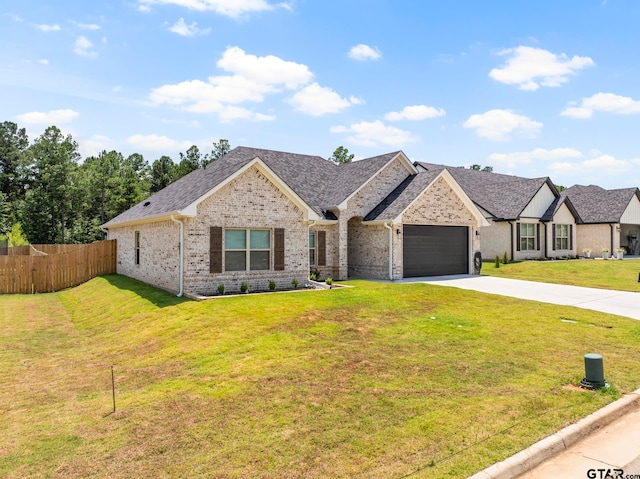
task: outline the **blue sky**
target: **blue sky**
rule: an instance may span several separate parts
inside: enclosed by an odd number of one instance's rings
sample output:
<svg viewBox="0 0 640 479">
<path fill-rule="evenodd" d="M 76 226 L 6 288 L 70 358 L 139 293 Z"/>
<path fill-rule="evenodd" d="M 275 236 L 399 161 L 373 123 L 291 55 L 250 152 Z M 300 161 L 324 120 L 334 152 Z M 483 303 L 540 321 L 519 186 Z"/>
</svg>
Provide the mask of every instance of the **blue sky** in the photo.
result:
<svg viewBox="0 0 640 479">
<path fill-rule="evenodd" d="M 412 159 L 456 166 L 491 165 L 496 172 L 536 177 L 549 175 L 558 185 L 597 184 L 609 188 L 640 186 L 640 8 L 638 0 L 489 1 L 371 0 L 132 0 L 54 1 L 25 0 L 5 3 L 0 11 L 0 121 L 13 121 L 26 128 L 32 141 L 53 123 L 75 138 L 84 157 L 104 149 L 143 154 L 150 163 L 165 153 L 175 159 L 193 143 L 210 152 L 212 142 L 224 137 L 234 146 L 248 146 L 327 156 L 339 145 L 347 147 L 358 159 L 401 149 Z"/>
</svg>

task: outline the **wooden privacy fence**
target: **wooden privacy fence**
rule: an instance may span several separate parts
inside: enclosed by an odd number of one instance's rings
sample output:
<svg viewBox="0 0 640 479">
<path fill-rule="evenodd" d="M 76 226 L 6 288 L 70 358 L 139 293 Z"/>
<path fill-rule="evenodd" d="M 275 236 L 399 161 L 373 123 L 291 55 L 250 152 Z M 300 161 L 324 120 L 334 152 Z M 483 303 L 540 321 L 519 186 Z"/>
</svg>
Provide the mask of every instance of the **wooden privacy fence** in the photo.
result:
<svg viewBox="0 0 640 479">
<path fill-rule="evenodd" d="M 97 276 L 116 272 L 116 240 L 108 240 L 86 245 L 33 245 L 8 248 L 7 255 L 0 255 L 0 294 L 26 294 L 52 292 L 75 286 Z"/>
</svg>

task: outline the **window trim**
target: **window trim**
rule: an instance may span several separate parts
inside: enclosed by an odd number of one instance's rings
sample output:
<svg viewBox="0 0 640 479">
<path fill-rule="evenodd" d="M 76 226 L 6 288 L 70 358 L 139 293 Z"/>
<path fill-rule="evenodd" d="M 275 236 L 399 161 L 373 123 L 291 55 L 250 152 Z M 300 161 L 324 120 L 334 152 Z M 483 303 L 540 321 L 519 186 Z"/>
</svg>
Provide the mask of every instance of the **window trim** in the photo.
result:
<svg viewBox="0 0 640 479">
<path fill-rule="evenodd" d="M 273 246 L 272 229 L 268 228 L 225 228 L 223 236 L 224 240 L 222 251 L 224 258 L 224 272 L 242 272 L 273 271 L 273 263 L 272 254 Z M 227 269 L 227 252 L 240 252 L 245 251 L 245 269 L 235 270 L 231 270 Z M 226 231 L 245 231 L 245 248 L 227 248 L 226 239 Z M 269 248 L 251 248 L 251 231 L 267 231 L 269 234 Z M 251 269 L 251 252 L 268 252 L 268 267 L 265 269 Z"/>
<path fill-rule="evenodd" d="M 571 224 L 554 224 L 554 250 L 568 251 L 572 249 L 571 240 Z M 567 241 L 566 242 L 566 247 L 562 247 L 563 240 Z M 565 227 L 565 235 L 562 234 L 562 227 Z"/>
<path fill-rule="evenodd" d="M 519 234 L 519 247 L 520 251 L 529 252 L 537 250 L 536 239 L 537 236 L 536 231 L 536 227 L 535 223 L 520 223 Z M 527 240 L 532 240 L 532 247 L 530 248 L 528 247 Z M 523 231 L 523 226 L 525 230 L 531 229 L 531 234 L 525 234 L 529 231 Z"/>
<path fill-rule="evenodd" d="M 316 266 L 317 264 L 317 233 L 314 231 L 310 231 L 309 234 L 309 243 L 308 247 L 309 253 L 309 265 L 312 266 Z M 312 235 L 314 239 L 313 244 L 314 242 L 313 248 L 310 244 Z M 312 253 L 313 251 L 313 262 L 311 259 Z"/>
<path fill-rule="evenodd" d="M 141 238 L 140 231 L 135 231 L 134 234 L 134 259 L 135 265 L 140 265 L 141 247 L 140 249 Z"/>
</svg>

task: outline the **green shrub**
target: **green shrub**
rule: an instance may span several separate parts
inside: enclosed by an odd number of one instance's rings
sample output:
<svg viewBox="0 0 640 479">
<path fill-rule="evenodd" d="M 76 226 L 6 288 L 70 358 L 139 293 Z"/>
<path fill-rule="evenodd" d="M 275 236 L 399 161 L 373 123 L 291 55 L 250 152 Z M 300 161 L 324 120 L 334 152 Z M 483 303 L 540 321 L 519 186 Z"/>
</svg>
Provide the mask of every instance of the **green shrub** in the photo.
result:
<svg viewBox="0 0 640 479">
<path fill-rule="evenodd" d="M 291 283 L 294 289 L 297 289 L 299 283 L 297 279 L 295 278 L 294 278 Z"/>
<path fill-rule="evenodd" d="M 504 251 L 503 260 L 502 258 L 503 264 L 508 264 L 509 262 L 508 256 L 506 251 L 505 253 Z"/>
<path fill-rule="evenodd" d="M 325 283 L 330 286 L 333 284 L 333 281 L 331 277 L 327 277 L 329 278 L 326 278 Z"/>
<path fill-rule="evenodd" d="M 310 276 L 310 280 L 315 281 L 317 280 L 317 274 L 315 273 L 311 273 Z"/>
<path fill-rule="evenodd" d="M 219 284 L 217 288 L 219 295 L 224 295 L 225 289 L 225 288 L 224 284 Z"/>
<path fill-rule="evenodd" d="M 500 259 L 499 255 L 496 255 L 495 260 L 495 267 L 496 269 L 500 268 Z"/>
<path fill-rule="evenodd" d="M 276 289 L 276 282 L 274 280 L 270 280 L 268 284 L 270 290 L 273 291 Z"/>
<path fill-rule="evenodd" d="M 248 284 L 246 282 L 242 282 L 240 286 L 240 291 L 243 293 L 247 293 L 248 289 Z"/>
</svg>

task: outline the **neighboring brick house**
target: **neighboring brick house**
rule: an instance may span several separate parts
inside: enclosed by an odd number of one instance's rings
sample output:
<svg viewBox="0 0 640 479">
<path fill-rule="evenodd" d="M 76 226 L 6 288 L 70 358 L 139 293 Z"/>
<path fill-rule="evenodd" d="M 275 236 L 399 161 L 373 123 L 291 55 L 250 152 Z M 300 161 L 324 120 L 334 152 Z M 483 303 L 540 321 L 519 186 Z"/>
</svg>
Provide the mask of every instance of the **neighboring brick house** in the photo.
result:
<svg viewBox="0 0 640 479">
<path fill-rule="evenodd" d="M 581 219 L 581 224 L 577 225 L 578 251 L 590 248 L 592 257 L 601 257 L 604 248 L 614 257 L 618 256 L 617 248 L 623 248 L 627 254 L 640 255 L 640 190 L 636 188 L 630 188 L 607 190 L 595 185 L 584 186 L 576 185 L 563 191 L 561 196 L 570 200 L 575 207 Z"/>
<path fill-rule="evenodd" d="M 447 169 L 456 181 L 482 212 L 488 222 L 488 226 L 480 228 L 481 250 L 484 260 L 502 256 L 506 253 L 511 260 L 520 260 L 544 258 L 556 258 L 576 255 L 576 225 L 580 218 L 569 199 L 561 197 L 554 185 L 548 177 L 532 179 L 461 168 L 453 168 L 431 163 L 418 162 L 417 166 L 427 171 L 436 172 Z"/>
<path fill-rule="evenodd" d="M 117 272 L 180 294 L 211 295 L 221 283 L 229 290 L 236 292 L 244 281 L 254 290 L 266 289 L 270 280 L 276 281 L 279 288 L 288 288 L 294 278 L 301 282 L 307 279 L 310 268 L 317 268 L 321 275 L 341 279 L 352 277 L 395 279 L 410 276 L 473 272 L 473 254 L 480 249 L 478 230 L 488 224 L 480 210 L 445 167 L 437 172 L 419 171 L 401 151 L 338 166 L 320 157 L 240 147 L 205 167 L 194 171 L 103 225 L 117 242 Z"/>
</svg>

